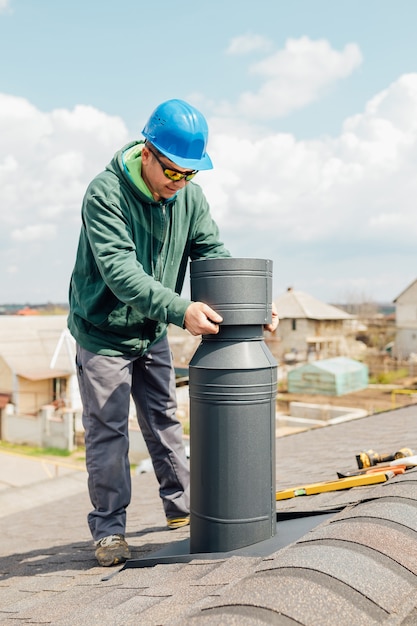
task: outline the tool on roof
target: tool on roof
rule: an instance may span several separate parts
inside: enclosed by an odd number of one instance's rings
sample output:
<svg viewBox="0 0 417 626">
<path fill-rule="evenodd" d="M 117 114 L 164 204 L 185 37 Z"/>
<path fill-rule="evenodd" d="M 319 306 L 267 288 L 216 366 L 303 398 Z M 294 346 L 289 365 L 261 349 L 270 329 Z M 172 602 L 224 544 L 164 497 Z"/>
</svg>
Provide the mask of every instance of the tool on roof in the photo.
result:
<svg viewBox="0 0 417 626">
<path fill-rule="evenodd" d="M 387 470 L 379 472 L 343 478 L 333 481 L 327 481 L 309 484 L 302 486 L 295 487 L 276 492 L 276 500 L 282 500 L 300 496 L 312 495 L 324 492 L 336 491 L 364 485 L 370 485 L 385 482 L 395 475 L 392 471 Z"/>
<path fill-rule="evenodd" d="M 388 471 L 392 471 L 395 475 L 405 473 L 407 466 L 404 464 L 397 465 L 392 464 L 388 465 L 379 465 L 374 467 L 354 470 L 349 470 L 337 471 L 338 478 L 345 478 L 353 476 L 358 476 L 372 473 Z"/>
<path fill-rule="evenodd" d="M 364 451 L 357 455 L 356 456 L 357 464 L 359 469 L 369 468 L 378 464 L 379 463 L 388 463 L 394 460 L 407 457 L 414 455 L 414 451 L 405 447 L 393 453 L 385 454 L 380 454 L 372 450 Z"/>
<path fill-rule="evenodd" d="M 396 459 L 391 462 L 390 465 L 394 465 L 394 466 L 402 464 L 406 465 L 406 468 L 409 468 L 417 466 L 417 455 L 413 454 L 412 456 L 408 456 L 403 458 Z"/>
</svg>

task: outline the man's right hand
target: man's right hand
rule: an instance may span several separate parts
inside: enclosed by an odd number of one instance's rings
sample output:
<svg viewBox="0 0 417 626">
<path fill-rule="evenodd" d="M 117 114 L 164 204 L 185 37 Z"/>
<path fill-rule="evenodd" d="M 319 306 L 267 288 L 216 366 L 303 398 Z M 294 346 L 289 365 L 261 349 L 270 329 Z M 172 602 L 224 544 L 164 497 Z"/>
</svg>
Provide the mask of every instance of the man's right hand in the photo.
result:
<svg viewBox="0 0 417 626">
<path fill-rule="evenodd" d="M 193 302 L 187 309 L 185 314 L 184 325 L 187 330 L 193 335 L 217 334 L 219 331 L 219 325 L 224 319 L 206 304 L 201 302 Z"/>
</svg>

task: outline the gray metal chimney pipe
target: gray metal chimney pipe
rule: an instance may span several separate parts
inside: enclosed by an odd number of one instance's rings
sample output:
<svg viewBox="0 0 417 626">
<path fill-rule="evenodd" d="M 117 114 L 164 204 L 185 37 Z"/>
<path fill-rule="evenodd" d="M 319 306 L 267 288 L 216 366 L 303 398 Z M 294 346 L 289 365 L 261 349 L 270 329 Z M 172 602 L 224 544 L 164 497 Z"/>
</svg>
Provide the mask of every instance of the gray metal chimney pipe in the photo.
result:
<svg viewBox="0 0 417 626">
<path fill-rule="evenodd" d="M 191 504 L 190 553 L 230 551 L 269 539 L 276 534 L 275 469 L 275 404 L 277 385 L 277 364 L 263 340 L 263 325 L 272 320 L 272 261 L 260 259 L 223 258 L 192 261 L 190 268 L 192 300 L 206 302 L 224 318 L 218 335 L 205 335 L 191 361 L 189 369 Z"/>
</svg>

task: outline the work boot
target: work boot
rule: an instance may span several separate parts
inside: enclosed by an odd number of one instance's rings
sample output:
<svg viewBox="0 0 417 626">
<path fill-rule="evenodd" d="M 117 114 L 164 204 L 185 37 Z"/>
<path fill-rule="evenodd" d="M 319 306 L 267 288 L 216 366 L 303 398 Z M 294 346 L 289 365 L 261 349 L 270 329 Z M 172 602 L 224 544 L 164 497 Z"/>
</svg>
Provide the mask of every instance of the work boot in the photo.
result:
<svg viewBox="0 0 417 626">
<path fill-rule="evenodd" d="M 189 525 L 190 523 L 190 518 L 191 517 L 187 516 L 186 517 L 172 518 L 167 518 L 167 525 L 170 530 L 172 530 Z"/>
<path fill-rule="evenodd" d="M 122 534 L 115 534 L 113 535 L 107 536 L 97 541 L 95 555 L 99 564 L 100 565 L 106 567 L 119 564 L 124 562 L 131 557 L 131 554 L 127 542 Z"/>
</svg>

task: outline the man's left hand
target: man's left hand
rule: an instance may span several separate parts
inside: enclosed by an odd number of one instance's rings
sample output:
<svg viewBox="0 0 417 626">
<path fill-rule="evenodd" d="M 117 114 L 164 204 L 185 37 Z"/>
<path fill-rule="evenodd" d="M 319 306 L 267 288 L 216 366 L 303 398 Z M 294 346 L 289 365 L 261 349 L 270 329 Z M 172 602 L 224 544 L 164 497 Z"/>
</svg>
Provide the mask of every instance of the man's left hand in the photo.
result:
<svg viewBox="0 0 417 626">
<path fill-rule="evenodd" d="M 264 325 L 264 330 L 271 332 L 275 331 L 279 323 L 279 319 L 277 310 L 274 303 L 272 303 L 272 319 L 271 323 L 267 324 Z"/>
</svg>

